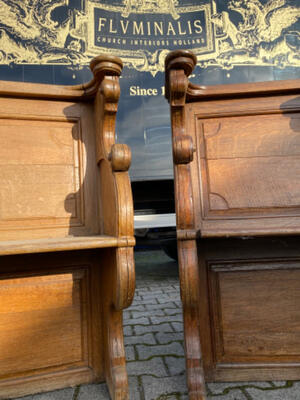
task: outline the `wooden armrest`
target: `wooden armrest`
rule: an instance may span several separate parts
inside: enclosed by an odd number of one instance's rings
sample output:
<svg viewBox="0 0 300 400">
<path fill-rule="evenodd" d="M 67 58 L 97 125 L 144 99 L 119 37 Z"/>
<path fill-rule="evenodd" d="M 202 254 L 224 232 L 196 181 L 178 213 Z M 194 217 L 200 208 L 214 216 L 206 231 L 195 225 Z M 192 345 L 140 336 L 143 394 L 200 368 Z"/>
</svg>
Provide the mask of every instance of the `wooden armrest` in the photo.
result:
<svg viewBox="0 0 300 400">
<path fill-rule="evenodd" d="M 17 254 L 36 253 L 77 250 L 116 247 L 121 247 L 134 246 L 135 242 L 134 237 L 124 237 L 120 238 L 111 236 L 101 235 L 96 235 L 94 236 L 77 236 L 79 237 L 70 236 L 62 238 L 51 238 L 27 240 L 19 240 L 17 241 L 13 240 L 0 242 L 0 255 L 10 255 Z"/>
</svg>

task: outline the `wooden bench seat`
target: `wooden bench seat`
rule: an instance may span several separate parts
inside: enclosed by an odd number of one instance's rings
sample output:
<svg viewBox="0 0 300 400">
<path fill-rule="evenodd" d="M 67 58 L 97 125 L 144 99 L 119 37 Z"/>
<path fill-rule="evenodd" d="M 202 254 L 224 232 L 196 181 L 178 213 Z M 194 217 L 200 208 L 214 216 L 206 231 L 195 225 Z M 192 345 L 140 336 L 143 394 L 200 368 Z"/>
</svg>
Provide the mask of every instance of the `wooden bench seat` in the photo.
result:
<svg viewBox="0 0 300 400">
<path fill-rule="evenodd" d="M 171 114 L 177 224 L 177 236 L 181 291 L 183 306 L 186 361 L 189 395 L 191 399 L 206 399 L 205 381 L 247 381 L 300 379 L 300 371 L 300 182 L 300 80 L 212 86 L 198 86 L 189 82 L 188 78 L 198 61 L 193 54 L 185 50 L 172 52 L 166 59 L 166 96 L 170 102 Z"/>
<path fill-rule="evenodd" d="M 120 90 L 119 81 L 122 65 L 120 58 L 101 56 L 91 61 L 92 81 L 83 85 L 69 87 L 0 81 L 0 353 L 0 400 L 84 383 L 107 381 L 112 399 L 128 399 L 129 395 L 123 341 L 122 310 L 130 305 L 134 294 L 135 278 L 133 252 L 135 241 L 133 234 L 133 209 L 131 189 L 128 173 L 131 157 L 129 147 L 115 143 L 115 121 Z"/>
</svg>

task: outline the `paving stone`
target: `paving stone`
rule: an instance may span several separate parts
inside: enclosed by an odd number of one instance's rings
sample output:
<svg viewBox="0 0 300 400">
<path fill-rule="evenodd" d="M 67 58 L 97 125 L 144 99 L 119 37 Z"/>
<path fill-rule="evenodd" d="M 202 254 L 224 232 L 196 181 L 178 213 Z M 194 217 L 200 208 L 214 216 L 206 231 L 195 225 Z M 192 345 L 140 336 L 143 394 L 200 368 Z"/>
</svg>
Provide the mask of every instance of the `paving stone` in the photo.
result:
<svg viewBox="0 0 300 400">
<path fill-rule="evenodd" d="M 130 396 L 129 394 L 129 396 L 130 400 L 140 400 L 144 397 L 142 397 L 143 388 L 139 386 L 139 383 L 137 377 L 130 377 L 129 375 L 128 379 Z M 109 400 L 109 398 L 106 399 Z"/>
<path fill-rule="evenodd" d="M 178 358 L 180 357 L 175 357 L 165 356 L 164 359 L 170 374 L 171 375 L 177 375 L 184 374 L 186 369 L 185 363 L 185 359 L 184 357 Z"/>
<path fill-rule="evenodd" d="M 172 327 L 169 323 L 163 323 L 163 324 L 144 326 L 140 325 L 134 326 L 134 330 L 136 335 L 138 335 L 150 332 L 174 332 L 173 328 Z"/>
<path fill-rule="evenodd" d="M 106 383 L 102 383 L 100 384 L 95 384 L 81 385 L 77 399 L 80 400 L 105 400 L 109 399 L 109 394 Z"/>
<path fill-rule="evenodd" d="M 143 281 L 141 281 L 142 287 L 138 288 L 136 288 L 135 292 L 137 295 L 141 295 L 146 294 L 151 292 L 152 294 L 153 290 L 153 287 L 152 289 L 151 285 L 147 286 L 145 284 Z"/>
<path fill-rule="evenodd" d="M 296 382 L 291 382 L 291 387 L 287 387 L 282 389 L 276 388 L 272 390 L 263 390 L 252 388 L 246 388 L 246 392 L 255 400 L 299 400 L 300 398 L 300 382 L 298 381 Z"/>
<path fill-rule="evenodd" d="M 152 298 L 154 299 L 141 300 L 133 301 L 132 306 L 139 305 L 156 304 L 158 304 L 158 302 L 157 298 Z"/>
<path fill-rule="evenodd" d="M 234 389 L 225 395 L 211 395 L 207 394 L 207 398 L 209 399 L 222 400 L 257 400 L 255 399 L 251 399 L 250 397 L 246 397 L 246 396 L 241 390 L 237 389 Z M 180 400 L 189 400 L 188 395 L 188 394 L 181 396 Z"/>
<path fill-rule="evenodd" d="M 154 324 L 158 324 L 164 322 L 170 322 L 174 323 L 179 322 L 179 324 L 182 320 L 182 314 L 180 313 L 175 314 L 177 315 L 171 316 L 165 316 L 161 317 L 157 316 L 150 317 L 151 323 Z"/>
<path fill-rule="evenodd" d="M 156 357 L 146 361 L 138 361 L 128 362 L 127 365 L 127 370 L 129 375 L 139 376 L 140 375 L 153 375 L 159 377 L 168 376 L 168 373 L 165 366 L 162 358 L 160 357 Z"/>
<path fill-rule="evenodd" d="M 73 398 L 74 393 L 75 389 L 73 388 L 68 388 L 60 390 L 59 390 L 43 393 L 27 396 L 21 398 L 15 399 L 18 400 L 72 400 Z"/>
<path fill-rule="evenodd" d="M 156 333 L 155 336 L 159 344 L 164 344 L 169 343 L 175 341 L 180 341 L 182 342 L 184 338 L 183 335 L 183 333 L 175 332 L 158 332 L 160 333 Z"/>
<path fill-rule="evenodd" d="M 228 394 L 224 395 L 218 395 L 206 396 L 210 399 L 223 400 L 251 400 L 249 396 L 247 399 L 246 395 L 240 390 L 238 389 L 232 389 Z M 256 398 L 252 400 L 257 400 Z"/>
<path fill-rule="evenodd" d="M 134 348 L 133 346 L 125 346 L 125 350 L 126 358 L 127 361 L 131 360 L 135 360 L 136 358 Z"/>
<path fill-rule="evenodd" d="M 272 388 L 272 385 L 268 382 L 235 382 L 223 383 L 217 382 L 219 383 L 208 383 L 207 386 L 212 393 L 213 395 L 225 394 L 233 388 L 242 387 L 246 387 L 249 385 L 254 386 L 260 388 Z"/>
<path fill-rule="evenodd" d="M 168 283 L 164 278 L 158 277 L 157 279 L 147 280 L 146 281 L 144 277 L 139 283 L 140 284 L 139 288 L 141 289 L 149 286 L 154 290 L 165 287 L 169 284 Z"/>
<path fill-rule="evenodd" d="M 127 311 L 123 311 L 123 319 L 124 321 L 132 318 L 131 311 L 132 310 L 125 310 Z"/>
<path fill-rule="evenodd" d="M 159 309 L 155 310 L 148 311 L 134 312 L 133 310 L 132 315 L 132 317 L 137 319 L 143 317 L 161 316 L 165 316 L 165 313 L 163 309 Z M 173 311 L 174 313 L 174 308 Z"/>
<path fill-rule="evenodd" d="M 135 293 L 134 295 L 133 302 L 136 303 L 140 302 L 142 299 L 143 298 Z"/>
<path fill-rule="evenodd" d="M 180 308 L 175 304 L 177 302 L 166 302 L 168 303 L 159 304 L 155 304 L 147 305 L 145 306 L 147 310 L 151 311 L 152 310 L 164 309 L 166 308 L 175 310 Z"/>
<path fill-rule="evenodd" d="M 149 333 L 147 334 L 135 336 L 127 337 L 124 338 L 124 344 L 126 345 L 145 344 L 156 344 L 156 341 L 153 333 Z"/>
<path fill-rule="evenodd" d="M 148 357 L 156 356 L 169 355 L 184 356 L 184 351 L 183 347 L 180 343 L 174 342 L 173 343 L 165 345 L 148 346 L 142 345 L 137 345 L 136 348 L 138 354 L 139 360 L 144 360 L 150 358 Z"/>
<path fill-rule="evenodd" d="M 163 304 L 163 303 L 171 301 L 175 301 L 179 299 L 179 293 L 177 294 L 171 295 L 167 294 L 159 295 L 161 296 L 157 297 L 157 301 L 161 304 Z"/>
<path fill-rule="evenodd" d="M 124 320 L 123 324 L 124 326 L 133 325 L 149 325 L 150 323 L 150 322 L 149 318 L 145 317 L 140 317 L 142 318 L 135 318 Z"/>
<path fill-rule="evenodd" d="M 157 288 L 155 289 L 151 288 L 153 289 L 149 291 L 141 290 L 138 292 L 141 297 L 142 295 L 143 299 L 146 299 L 150 297 L 157 297 L 157 296 L 162 294 L 166 291 L 162 289 L 164 288 L 159 289 Z"/>
<path fill-rule="evenodd" d="M 133 334 L 133 330 L 132 326 L 125 326 L 124 328 L 123 326 L 123 331 L 124 337 L 128 336 L 132 336 Z"/>
<path fill-rule="evenodd" d="M 142 298 L 141 303 L 145 303 L 143 302 L 154 299 L 158 299 L 162 296 L 164 296 L 164 294 L 158 294 L 160 295 L 152 294 L 152 293 L 148 295 L 141 296 Z"/>
<path fill-rule="evenodd" d="M 173 394 L 173 395 L 182 393 L 183 394 L 187 392 L 185 376 L 177 376 L 162 378 L 156 378 L 149 376 L 143 376 L 142 381 L 144 389 L 145 396 L 145 400 L 155 400 L 160 396 Z"/>
<path fill-rule="evenodd" d="M 163 310 L 165 314 L 165 315 L 170 316 L 177 316 L 179 315 L 180 317 L 181 322 L 182 320 L 182 312 L 180 308 L 164 308 Z"/>
<path fill-rule="evenodd" d="M 165 296 L 166 295 L 170 297 L 175 298 L 175 300 L 178 300 L 180 295 L 179 288 L 178 290 L 174 290 L 173 288 L 169 289 L 164 289 L 163 291 Z"/>
<path fill-rule="evenodd" d="M 140 311 L 144 311 L 146 310 L 146 306 L 142 304 L 135 304 L 134 306 L 130 306 L 128 309 L 128 311 L 134 312 L 133 311 L 137 312 Z"/>
<path fill-rule="evenodd" d="M 183 332 L 183 323 L 179 322 L 172 322 L 171 325 L 176 332 Z"/>
<path fill-rule="evenodd" d="M 182 303 L 179 299 L 179 301 L 177 300 L 173 302 L 175 303 L 177 307 L 182 308 Z"/>
</svg>

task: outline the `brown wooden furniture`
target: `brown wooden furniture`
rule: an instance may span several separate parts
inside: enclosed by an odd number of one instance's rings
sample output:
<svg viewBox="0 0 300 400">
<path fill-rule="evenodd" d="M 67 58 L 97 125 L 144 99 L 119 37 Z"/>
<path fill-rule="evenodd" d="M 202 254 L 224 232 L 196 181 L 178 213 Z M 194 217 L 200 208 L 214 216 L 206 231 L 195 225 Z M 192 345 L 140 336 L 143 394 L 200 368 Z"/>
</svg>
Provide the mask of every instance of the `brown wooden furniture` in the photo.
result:
<svg viewBox="0 0 300 400">
<path fill-rule="evenodd" d="M 67 87 L 9 82 L 0 82 L 0 305 L 0 398 L 4 399 L 90 382 L 107 380 L 112 399 L 127 399 L 129 395 L 123 342 L 122 310 L 130 305 L 134 294 L 133 225 L 133 210 L 131 190 L 128 172 L 131 156 L 127 145 L 115 144 L 115 120 L 119 95 L 119 77 L 122 67 L 121 59 L 101 55 L 90 62 L 94 78 L 89 84 L 72 87 Z"/>
<path fill-rule="evenodd" d="M 275 380 L 300 379 L 300 249 L 300 197 L 300 80 L 201 87 L 192 84 L 187 80 L 197 62 L 195 56 L 187 51 L 175 51 L 166 58 L 166 94 L 171 106 L 177 223 L 177 232 L 181 290 L 183 304 L 186 360 L 189 393 L 191 399 L 205 399 L 204 376 L 207 381 Z"/>
</svg>

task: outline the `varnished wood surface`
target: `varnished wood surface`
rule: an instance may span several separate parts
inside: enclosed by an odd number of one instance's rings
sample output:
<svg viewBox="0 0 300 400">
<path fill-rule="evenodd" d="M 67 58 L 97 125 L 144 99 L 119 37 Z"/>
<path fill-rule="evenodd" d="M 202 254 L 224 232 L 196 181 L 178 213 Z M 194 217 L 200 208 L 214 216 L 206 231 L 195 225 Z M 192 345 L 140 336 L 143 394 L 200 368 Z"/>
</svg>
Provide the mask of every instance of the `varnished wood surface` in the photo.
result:
<svg viewBox="0 0 300 400">
<path fill-rule="evenodd" d="M 135 242 L 133 234 L 133 206 L 128 170 L 132 158 L 128 146 L 115 143 L 115 120 L 120 92 L 119 81 L 122 64 L 119 58 L 99 56 L 90 63 L 94 78 L 89 84 L 71 87 L 0 82 L 0 305 L 0 399 L 6 399 L 78 384 L 106 380 L 111 398 L 121 400 L 129 397 L 122 328 L 122 310 L 130 305 L 134 294 L 135 280 L 133 249 Z"/>
<path fill-rule="evenodd" d="M 135 242 L 132 237 L 125 237 L 119 238 L 112 236 L 98 235 L 100 236 L 79 236 L 81 237 L 71 236 L 62 238 L 40 239 L 16 241 L 16 240 L 0 242 L 0 255 L 26 254 L 51 252 L 71 250 L 90 249 L 113 247 L 121 247 L 134 246 Z"/>
<path fill-rule="evenodd" d="M 206 380 L 216 381 L 281 379 L 299 379 L 300 367 L 300 345 L 299 284 L 300 254 L 299 247 L 300 237 L 273 238 L 231 239 L 208 239 L 198 241 L 198 249 L 200 288 L 201 295 L 198 300 L 199 319 L 202 323 L 201 334 Z"/>
<path fill-rule="evenodd" d="M 184 319 L 185 347 L 189 398 L 200 400 L 206 399 L 204 377 L 209 381 L 229 381 L 287 379 L 300 379 L 299 295 L 299 238 L 290 235 L 300 234 L 300 80 L 213 86 L 196 86 L 187 81 L 196 63 L 195 56 L 186 50 L 172 52 L 166 59 L 166 96 L 170 103 L 171 112 L 178 250 Z M 217 237 L 232 237 L 216 241 Z M 258 239 L 265 235 L 269 239 Z M 246 239 L 234 239 L 241 236 Z M 280 240 L 276 235 L 283 235 Z"/>
</svg>

